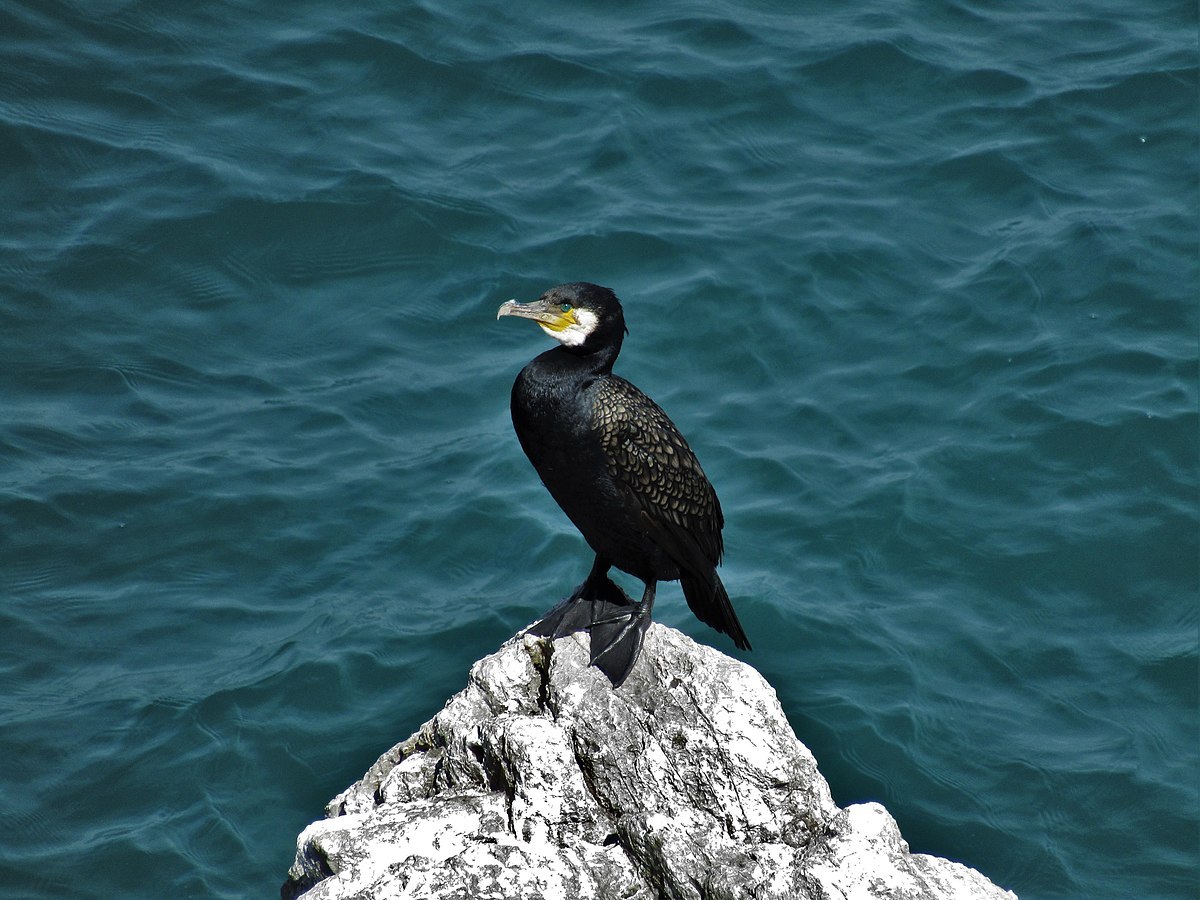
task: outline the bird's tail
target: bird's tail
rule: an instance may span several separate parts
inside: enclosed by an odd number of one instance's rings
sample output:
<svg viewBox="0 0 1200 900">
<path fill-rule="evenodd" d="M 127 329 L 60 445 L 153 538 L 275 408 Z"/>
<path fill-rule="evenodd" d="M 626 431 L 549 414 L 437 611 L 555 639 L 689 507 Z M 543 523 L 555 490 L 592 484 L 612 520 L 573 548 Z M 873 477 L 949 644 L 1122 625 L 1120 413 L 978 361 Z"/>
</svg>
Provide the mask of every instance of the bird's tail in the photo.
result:
<svg viewBox="0 0 1200 900">
<path fill-rule="evenodd" d="M 690 608 L 699 619 L 718 631 L 729 635 L 739 649 L 750 650 L 751 646 L 739 621 L 726 591 L 715 569 L 711 574 L 711 580 L 701 575 L 686 573 L 681 574 L 680 581 L 685 598 Z"/>
</svg>

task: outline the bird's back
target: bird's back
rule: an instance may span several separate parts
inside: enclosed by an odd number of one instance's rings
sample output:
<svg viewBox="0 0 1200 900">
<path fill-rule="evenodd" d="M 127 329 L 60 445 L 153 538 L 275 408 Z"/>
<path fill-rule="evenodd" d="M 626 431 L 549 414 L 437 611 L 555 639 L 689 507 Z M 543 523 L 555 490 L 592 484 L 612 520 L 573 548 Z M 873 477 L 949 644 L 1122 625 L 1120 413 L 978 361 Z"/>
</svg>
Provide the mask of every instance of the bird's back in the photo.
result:
<svg viewBox="0 0 1200 900">
<path fill-rule="evenodd" d="M 716 493 L 682 434 L 662 409 L 634 385 L 619 376 L 610 376 L 594 385 L 594 417 L 608 474 L 623 490 L 626 503 L 647 523 L 654 535 L 670 535 L 665 551 L 678 544 L 688 545 L 685 552 L 670 553 L 680 565 L 690 568 L 712 567 L 719 563 L 723 552 L 722 538 L 723 516 Z"/>
<path fill-rule="evenodd" d="M 749 650 L 749 643 L 715 568 L 721 559 L 723 514 L 716 494 L 689 445 L 663 410 L 637 387 L 617 376 L 610 376 L 592 385 L 594 418 L 607 472 L 622 498 L 623 507 L 638 526 L 643 546 L 652 546 L 660 560 L 654 576 L 661 580 L 680 580 L 687 603 L 701 621 L 731 636 L 738 647 Z M 618 562 L 618 567 L 633 571 Z"/>
</svg>

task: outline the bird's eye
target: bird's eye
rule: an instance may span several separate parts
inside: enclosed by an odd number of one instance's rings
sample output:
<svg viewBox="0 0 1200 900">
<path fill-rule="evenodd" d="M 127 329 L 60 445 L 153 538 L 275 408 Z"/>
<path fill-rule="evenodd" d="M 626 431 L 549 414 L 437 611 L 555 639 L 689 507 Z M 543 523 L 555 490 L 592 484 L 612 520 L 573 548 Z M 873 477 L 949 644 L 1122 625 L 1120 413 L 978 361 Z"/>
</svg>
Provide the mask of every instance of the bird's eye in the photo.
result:
<svg viewBox="0 0 1200 900">
<path fill-rule="evenodd" d="M 572 309 L 572 305 L 569 303 L 564 303 L 559 307 L 563 313 L 569 313 Z"/>
</svg>

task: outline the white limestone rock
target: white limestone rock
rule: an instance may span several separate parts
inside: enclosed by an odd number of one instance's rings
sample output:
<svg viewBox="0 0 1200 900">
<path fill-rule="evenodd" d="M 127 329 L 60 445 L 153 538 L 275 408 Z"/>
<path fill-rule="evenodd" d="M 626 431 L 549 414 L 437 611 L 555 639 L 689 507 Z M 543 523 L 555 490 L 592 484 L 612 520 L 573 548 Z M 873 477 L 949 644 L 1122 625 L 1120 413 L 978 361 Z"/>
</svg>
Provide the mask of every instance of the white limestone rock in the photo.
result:
<svg viewBox="0 0 1200 900">
<path fill-rule="evenodd" d="M 647 634 L 644 652 L 626 683 L 615 691 L 602 673 L 588 666 L 587 636 L 573 635 L 554 642 L 521 634 L 472 667 L 467 686 L 414 735 L 383 755 L 360 780 L 329 803 L 326 818 L 310 825 L 299 837 L 297 856 L 281 892 L 285 900 L 376 900 L 508 898 L 594 900 L 651 900 L 655 898 L 785 898 L 796 900 L 1016 898 L 966 866 L 910 852 L 890 815 L 877 803 L 837 808 L 809 750 L 794 736 L 773 690 L 754 669 L 656 623 Z"/>
</svg>

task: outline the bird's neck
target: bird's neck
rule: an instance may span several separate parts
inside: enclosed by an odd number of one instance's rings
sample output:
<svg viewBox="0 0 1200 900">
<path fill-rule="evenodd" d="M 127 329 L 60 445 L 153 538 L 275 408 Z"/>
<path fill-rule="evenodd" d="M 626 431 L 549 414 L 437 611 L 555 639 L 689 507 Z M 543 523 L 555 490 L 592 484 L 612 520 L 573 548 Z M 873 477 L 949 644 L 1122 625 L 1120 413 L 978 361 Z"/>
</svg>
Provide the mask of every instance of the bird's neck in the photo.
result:
<svg viewBox="0 0 1200 900">
<path fill-rule="evenodd" d="M 543 354 L 542 358 L 553 368 L 562 373 L 584 378 L 592 378 L 611 374 L 620 348 L 604 347 L 592 352 L 582 352 L 576 349 L 564 347 L 557 347 Z"/>
</svg>

